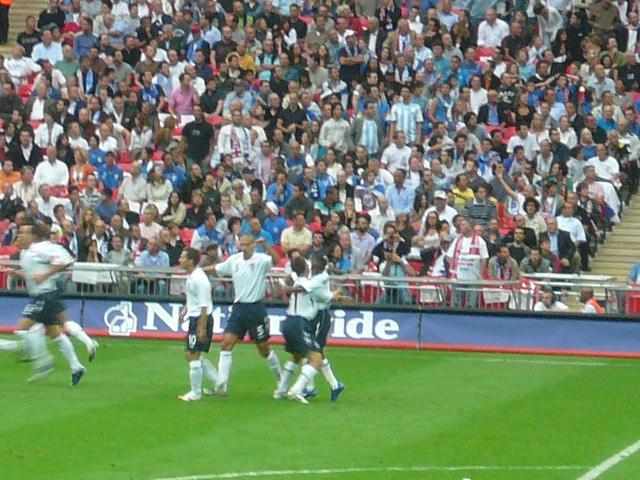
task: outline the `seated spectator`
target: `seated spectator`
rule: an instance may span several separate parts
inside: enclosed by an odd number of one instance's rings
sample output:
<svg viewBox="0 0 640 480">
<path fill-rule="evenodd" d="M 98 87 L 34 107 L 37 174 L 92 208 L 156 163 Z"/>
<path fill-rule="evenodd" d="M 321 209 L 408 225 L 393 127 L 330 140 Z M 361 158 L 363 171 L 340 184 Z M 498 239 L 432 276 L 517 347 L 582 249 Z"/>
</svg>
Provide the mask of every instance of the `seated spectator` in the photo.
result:
<svg viewBox="0 0 640 480">
<path fill-rule="evenodd" d="M 290 200 L 285 204 L 286 216 L 289 220 L 293 220 L 296 213 L 299 212 L 303 212 L 305 216 L 305 221 L 311 222 L 313 218 L 314 208 L 314 203 L 306 194 L 306 185 L 299 183 L 293 187 L 293 195 Z"/>
<path fill-rule="evenodd" d="M 465 216 L 473 219 L 476 225 L 487 226 L 490 220 L 497 218 L 497 209 L 494 203 L 488 200 L 487 199 L 487 184 L 480 184 L 474 188 L 474 198 L 466 203 L 465 207 L 462 213 Z"/>
<path fill-rule="evenodd" d="M 17 213 L 26 210 L 21 199 L 15 195 L 12 184 L 6 181 L 2 183 L 2 197 L 0 197 L 0 221 L 5 220 L 14 221 Z"/>
<path fill-rule="evenodd" d="M 191 242 L 191 247 L 202 251 L 211 242 L 215 242 L 219 245 L 224 244 L 224 233 L 221 233 L 217 228 L 218 219 L 214 213 L 207 213 L 205 217 L 204 223 L 194 230 Z"/>
<path fill-rule="evenodd" d="M 158 239 L 159 236 L 162 230 L 162 226 L 158 224 L 155 220 L 155 216 L 156 210 L 153 205 L 148 205 L 145 209 L 143 213 L 143 222 L 139 224 L 140 226 L 140 236 L 148 242 L 152 239 Z"/>
<path fill-rule="evenodd" d="M 194 191 L 202 188 L 204 184 L 204 178 L 201 167 L 197 164 L 193 164 L 191 167 L 189 176 L 182 182 L 180 189 L 180 198 L 185 204 L 191 202 L 193 190 Z M 214 178 L 214 185 L 215 183 L 215 176 Z"/>
<path fill-rule="evenodd" d="M 282 232 L 288 227 L 288 225 L 285 219 L 279 216 L 279 210 L 275 203 L 270 201 L 271 202 L 267 202 L 265 210 L 266 216 L 263 222 L 263 227 L 271 236 L 273 240 L 273 244 L 279 245 L 280 244 Z"/>
<path fill-rule="evenodd" d="M 163 163 L 164 167 L 162 171 L 164 178 L 169 180 L 172 185 L 174 190 L 179 190 L 182 184 L 185 180 L 185 174 L 181 167 L 174 164 L 174 160 L 171 154 L 168 153 L 163 156 Z"/>
<path fill-rule="evenodd" d="M 107 261 L 106 260 L 108 253 L 111 248 L 111 239 L 109 234 L 107 230 L 106 223 L 100 219 L 97 219 L 94 224 L 94 231 L 90 238 L 91 243 L 95 246 L 100 257 L 101 262 Z"/>
<path fill-rule="evenodd" d="M 136 263 L 137 267 L 160 268 L 169 268 L 169 258 L 168 254 L 160 249 L 160 242 L 157 236 L 149 239 L 147 245 L 146 249 L 142 251 L 139 258 Z M 140 274 L 136 285 L 136 292 L 139 294 L 146 294 L 165 295 L 168 293 L 167 280 L 157 278 L 161 275 L 157 273 Z"/>
<path fill-rule="evenodd" d="M 344 209 L 344 204 L 339 201 L 338 191 L 336 187 L 332 186 L 332 187 L 327 188 L 326 197 L 323 199 L 315 202 L 315 209 L 319 212 L 322 217 L 328 217 L 334 212 L 342 212 Z"/>
<path fill-rule="evenodd" d="M 543 257 L 539 247 L 532 248 L 528 257 L 524 258 L 520 264 L 520 274 L 540 273 L 544 274 L 551 273 L 551 264 L 549 260 Z"/>
<path fill-rule="evenodd" d="M 385 196 L 389 201 L 389 205 L 392 211 L 397 213 L 402 211 L 408 214 L 411 212 L 415 196 L 415 190 L 409 185 L 405 183 L 406 175 L 406 170 L 398 168 L 393 172 L 394 185 L 388 187 L 385 191 Z"/>
<path fill-rule="evenodd" d="M 134 266 L 134 261 L 133 257 L 132 252 L 125 248 L 124 247 L 124 241 L 122 237 L 118 235 L 112 236 L 112 249 L 108 252 L 106 262 L 114 264 L 121 266 L 130 267 Z"/>
<path fill-rule="evenodd" d="M 415 276 L 416 272 L 405 258 L 408 254 L 410 250 L 410 246 L 405 243 L 398 233 L 393 223 L 387 223 L 383 228 L 383 240 L 374 249 L 372 253 L 373 257 L 379 259 L 378 270 L 383 277 L 408 277 Z M 412 299 L 406 281 L 385 281 L 385 294 L 378 299 L 378 303 L 385 304 L 412 304 Z"/>
<path fill-rule="evenodd" d="M 201 190 L 195 190 L 192 195 L 192 205 L 186 211 L 185 217 L 182 226 L 184 228 L 195 229 L 204 223 L 206 214 L 210 212 L 210 208 L 205 203 L 204 196 Z"/>
<path fill-rule="evenodd" d="M 376 245 L 376 240 L 370 232 L 370 217 L 368 214 L 358 215 L 356 229 L 351 234 L 351 243 L 363 253 L 364 257 L 364 263 L 368 264 L 371 259 L 373 250 Z"/>
<path fill-rule="evenodd" d="M 514 230 L 513 241 L 506 244 L 509 250 L 510 255 L 516 262 L 519 265 L 525 257 L 529 256 L 531 248 L 524 243 L 525 237 L 525 230 L 521 227 L 516 227 Z"/>
<path fill-rule="evenodd" d="M 186 208 L 183 202 L 181 201 L 179 193 L 176 189 L 169 196 L 167 207 L 162 215 L 162 221 L 164 225 L 168 225 L 170 223 L 174 223 L 177 225 L 181 225 L 185 219 L 186 215 Z"/>
<path fill-rule="evenodd" d="M 149 172 L 147 179 L 147 201 L 153 203 L 166 204 L 170 193 L 172 192 L 173 188 L 171 181 L 167 179 L 165 179 L 162 173 L 162 168 L 159 166 L 155 166 L 151 172 Z"/>
<path fill-rule="evenodd" d="M 565 312 L 569 311 L 569 307 L 565 304 L 559 301 L 556 296 L 555 292 L 551 288 L 547 287 L 542 290 L 542 298 L 534 306 L 534 312 Z"/>
<path fill-rule="evenodd" d="M 169 265 L 173 267 L 179 264 L 179 258 L 185 246 L 185 244 L 179 236 L 173 235 L 169 227 L 162 230 L 160 237 L 160 248 L 169 256 Z"/>
<path fill-rule="evenodd" d="M 65 203 L 65 200 L 52 196 L 51 188 L 48 184 L 44 184 L 39 187 L 39 192 L 40 196 L 36 198 L 35 202 L 37 206 L 39 215 L 44 216 L 51 218 L 54 218 L 54 214 L 53 212 L 56 205 L 63 204 Z"/>
<path fill-rule="evenodd" d="M 68 186 L 69 182 L 69 171 L 67 166 L 62 162 L 56 158 L 57 154 L 56 148 L 53 145 L 46 148 L 46 158 L 38 164 L 35 170 L 34 179 L 36 183 L 40 185 L 47 184 L 56 187 Z"/>
<path fill-rule="evenodd" d="M 140 216 L 138 213 L 130 211 L 129 203 L 126 198 L 122 198 L 117 202 L 118 210 L 118 214 L 122 217 L 123 221 L 123 226 L 125 229 L 129 229 L 131 225 L 138 224 L 140 220 Z"/>
<path fill-rule="evenodd" d="M 294 216 L 292 225 L 283 231 L 281 239 L 281 244 L 282 248 L 285 253 L 293 249 L 297 249 L 303 254 L 311 247 L 311 232 L 305 225 L 305 214 L 302 212 L 297 212 Z"/>
<path fill-rule="evenodd" d="M 278 172 L 276 176 L 276 181 L 270 184 L 267 189 L 267 200 L 274 203 L 279 208 L 285 207 L 294 194 L 294 186 L 287 181 L 287 174 L 284 172 Z"/>
<path fill-rule="evenodd" d="M 515 259 L 510 256 L 510 247 L 501 244 L 498 248 L 497 255 L 491 258 L 488 263 L 488 276 L 490 279 L 510 281 L 519 280 L 519 269 L 518 264 Z"/>
<path fill-rule="evenodd" d="M 574 217 L 574 206 L 567 202 L 563 207 L 562 214 L 557 217 L 557 222 L 558 230 L 560 231 L 569 232 L 571 241 L 575 244 L 575 250 L 579 250 L 580 246 L 586 243 L 586 237 L 584 228 L 579 219 Z M 571 260 L 571 273 L 577 272 L 578 268 L 576 261 L 579 259 L 575 255 Z M 582 266 L 586 269 L 588 269 L 588 255 L 586 260 L 587 264 Z"/>
<path fill-rule="evenodd" d="M 319 231 L 315 231 L 312 235 L 312 243 L 310 248 L 306 250 L 303 255 L 307 260 L 312 261 L 316 258 L 324 258 L 328 256 L 328 249 L 326 245 L 325 245 L 323 232 Z M 298 250 L 292 249 L 290 252 Z"/>
<path fill-rule="evenodd" d="M 389 202 L 386 196 L 380 196 L 378 199 L 378 207 L 372 211 L 368 212 L 371 218 L 371 225 L 374 230 L 378 232 L 382 232 L 384 226 L 387 222 L 395 220 L 395 215 L 393 211 L 389 208 Z"/>
<path fill-rule="evenodd" d="M 105 164 L 99 168 L 97 177 L 102 188 L 107 187 L 113 190 L 118 190 L 124 178 L 124 173 L 121 167 L 116 164 L 116 160 L 115 153 L 111 151 L 108 151 L 105 157 Z"/>
<path fill-rule="evenodd" d="M 87 151 L 81 148 L 74 149 L 74 156 L 75 164 L 69 168 L 70 185 L 78 187 L 80 189 L 84 189 L 88 175 L 96 173 L 93 167 L 88 161 L 88 155 Z"/>
<path fill-rule="evenodd" d="M 5 159 L 2 165 L 2 169 L 0 172 L 0 182 L 10 182 L 11 184 L 15 184 L 21 180 L 21 172 L 13 170 L 13 162 L 9 159 Z"/>
<path fill-rule="evenodd" d="M 100 193 L 97 188 L 97 178 L 93 173 L 87 176 L 86 186 L 84 190 L 80 193 L 80 200 L 83 208 L 95 208 L 100 199 Z"/>
<path fill-rule="evenodd" d="M 119 195 L 129 201 L 136 202 L 141 204 L 145 202 L 147 197 L 147 183 L 141 173 L 141 166 L 137 163 L 133 163 L 130 168 L 130 175 L 123 179 L 118 189 Z"/>
<path fill-rule="evenodd" d="M 110 223 L 111 219 L 118 209 L 116 202 L 113 201 L 113 193 L 110 187 L 105 187 L 101 193 L 99 202 L 95 207 L 95 211 L 102 220 L 107 223 Z"/>
<path fill-rule="evenodd" d="M 132 252 L 133 257 L 136 262 L 139 258 L 142 252 L 146 249 L 147 243 L 146 239 L 142 238 L 140 225 L 141 224 L 138 223 L 130 225 L 128 238 L 125 239 L 125 248 Z"/>
</svg>

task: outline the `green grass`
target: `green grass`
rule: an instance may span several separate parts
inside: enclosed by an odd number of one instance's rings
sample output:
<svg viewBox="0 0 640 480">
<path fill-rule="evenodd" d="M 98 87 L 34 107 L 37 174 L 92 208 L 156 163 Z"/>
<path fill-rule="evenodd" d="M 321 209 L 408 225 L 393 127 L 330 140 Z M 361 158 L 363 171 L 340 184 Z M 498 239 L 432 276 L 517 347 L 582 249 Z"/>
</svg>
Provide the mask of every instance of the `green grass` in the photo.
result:
<svg viewBox="0 0 640 480">
<path fill-rule="evenodd" d="M 176 397 L 188 390 L 188 369 L 178 342 L 104 339 L 97 358 L 78 387 L 70 388 L 68 367 L 56 352 L 58 363 L 52 377 L 35 384 L 25 383 L 31 367 L 4 353 L 0 357 L 0 479 L 94 480 L 150 479 L 247 471 L 371 468 L 379 471 L 277 476 L 269 478 L 341 479 L 502 480 L 574 480 L 591 468 L 640 438 L 638 403 L 640 396 L 640 365 L 633 361 L 550 357 L 332 348 L 328 351 L 337 375 L 348 386 L 338 404 L 328 402 L 329 390 L 321 377 L 317 381 L 319 395 L 309 406 L 271 399 L 275 384 L 267 366 L 250 345 L 241 345 L 235 350 L 229 397 L 184 404 Z M 506 470 L 381 471 L 388 467 L 426 467 L 491 466 L 576 466 L 584 469 L 526 471 Z M 602 475 L 601 480 L 633 480 L 640 471 L 640 452 Z M 216 344 L 210 357 L 216 363 L 219 348 Z M 82 359 L 87 359 L 83 347 L 77 347 Z M 281 347 L 276 347 L 282 360 L 286 357 Z"/>
</svg>

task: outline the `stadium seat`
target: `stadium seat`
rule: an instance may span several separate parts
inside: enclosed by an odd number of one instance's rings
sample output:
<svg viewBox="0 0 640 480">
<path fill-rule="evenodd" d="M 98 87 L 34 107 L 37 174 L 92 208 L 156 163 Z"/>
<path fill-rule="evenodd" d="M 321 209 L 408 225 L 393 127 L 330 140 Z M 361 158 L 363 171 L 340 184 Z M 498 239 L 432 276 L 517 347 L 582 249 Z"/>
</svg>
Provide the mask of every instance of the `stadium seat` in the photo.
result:
<svg viewBox="0 0 640 480">
<path fill-rule="evenodd" d="M 223 117 L 221 116 L 214 116 L 212 115 L 207 118 L 208 123 L 209 123 L 213 126 L 221 125 L 223 121 Z"/>
<path fill-rule="evenodd" d="M 130 172 L 131 165 L 133 164 L 129 163 L 131 162 L 127 163 L 122 162 L 117 164 L 123 171 L 124 172 Z"/>
<path fill-rule="evenodd" d="M 34 121 L 29 121 L 27 122 L 34 130 L 34 131 L 44 122 Z"/>
<path fill-rule="evenodd" d="M 640 92 L 626 92 L 628 93 L 632 96 L 634 100 L 634 105 L 639 99 L 640 101 Z"/>
<path fill-rule="evenodd" d="M 193 235 L 194 229 L 190 229 L 184 228 L 179 231 L 180 237 L 187 247 L 190 246 Z"/>
<path fill-rule="evenodd" d="M 161 162 L 163 158 L 164 152 L 160 151 L 154 151 L 152 155 L 152 160 L 155 162 Z"/>
<path fill-rule="evenodd" d="M 278 254 L 281 259 L 286 258 L 284 251 L 280 245 L 273 245 L 273 250 Z"/>
<path fill-rule="evenodd" d="M 173 137 L 181 137 L 182 135 L 182 127 L 177 127 L 173 129 L 172 134 Z"/>
<path fill-rule="evenodd" d="M 476 50 L 476 61 L 477 61 L 482 57 L 492 57 L 495 51 L 493 47 L 478 47 Z"/>
<path fill-rule="evenodd" d="M 28 98 L 31 94 L 33 88 L 33 84 L 25 84 L 20 86 L 18 92 L 20 96 L 24 98 Z"/>
<path fill-rule="evenodd" d="M 313 17 L 301 16 L 299 18 L 308 25 L 311 25 L 313 21 Z"/>
<path fill-rule="evenodd" d="M 127 150 L 123 150 L 125 151 L 120 152 L 120 162 L 123 164 L 130 164 L 131 162 L 131 160 L 129 152 Z"/>
<path fill-rule="evenodd" d="M 18 248 L 14 246 L 10 245 L 11 246 L 4 246 L 0 247 L 0 255 L 5 255 L 10 256 L 18 252 Z"/>
</svg>

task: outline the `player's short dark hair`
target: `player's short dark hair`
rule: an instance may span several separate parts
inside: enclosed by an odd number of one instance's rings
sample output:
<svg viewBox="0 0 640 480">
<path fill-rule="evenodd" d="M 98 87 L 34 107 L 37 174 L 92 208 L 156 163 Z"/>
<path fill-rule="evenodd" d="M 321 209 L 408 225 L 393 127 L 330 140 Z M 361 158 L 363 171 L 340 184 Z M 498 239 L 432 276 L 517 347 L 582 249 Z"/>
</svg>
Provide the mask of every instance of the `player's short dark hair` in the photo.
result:
<svg viewBox="0 0 640 480">
<path fill-rule="evenodd" d="M 306 265 L 306 260 L 301 256 L 299 256 L 291 260 L 291 267 L 292 271 L 296 273 L 297 275 L 301 275 L 305 273 L 304 272 Z"/>
<path fill-rule="evenodd" d="M 326 267 L 326 262 L 327 264 L 325 257 L 319 256 L 315 256 L 312 262 L 312 267 L 314 271 L 323 271 Z"/>
<path fill-rule="evenodd" d="M 198 264 L 200 260 L 200 251 L 194 248 L 190 247 L 187 247 L 183 249 L 183 251 L 187 259 L 192 261 L 194 265 Z"/>
</svg>

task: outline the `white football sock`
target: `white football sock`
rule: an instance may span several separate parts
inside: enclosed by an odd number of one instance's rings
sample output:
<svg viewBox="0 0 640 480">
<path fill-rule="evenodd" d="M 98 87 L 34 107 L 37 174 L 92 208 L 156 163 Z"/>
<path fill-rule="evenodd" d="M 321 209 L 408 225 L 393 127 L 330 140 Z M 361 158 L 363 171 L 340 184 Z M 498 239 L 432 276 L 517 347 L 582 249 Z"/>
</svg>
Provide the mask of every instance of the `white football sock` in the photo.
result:
<svg viewBox="0 0 640 480">
<path fill-rule="evenodd" d="M 16 330 L 15 333 L 17 335 L 25 341 L 29 355 L 34 360 L 38 360 L 48 353 L 44 336 L 41 328 L 36 328 L 36 325 L 27 331 L 23 330 Z"/>
<path fill-rule="evenodd" d="M 191 388 L 191 392 L 198 397 L 200 397 L 202 393 L 202 387 L 203 369 L 202 364 L 200 359 L 196 360 L 189 361 L 189 373 Z"/>
<path fill-rule="evenodd" d="M 211 361 L 207 358 L 201 358 L 202 369 L 204 378 L 210 381 L 215 385 L 218 380 L 218 373 Z"/>
<path fill-rule="evenodd" d="M 65 322 L 63 326 L 65 329 L 71 336 L 76 338 L 86 346 L 87 350 L 91 350 L 94 345 L 94 341 L 86 333 L 80 325 L 74 321 L 68 320 L 70 321 Z"/>
<path fill-rule="evenodd" d="M 228 383 L 232 364 L 232 351 L 221 351 L 219 356 L 218 371 L 218 378 L 217 385 L 225 385 Z"/>
<path fill-rule="evenodd" d="M 291 379 L 294 374 L 297 367 L 296 363 L 290 360 L 285 363 L 285 364 L 281 374 L 280 381 L 278 385 L 277 392 L 281 394 L 286 394 L 289 383 Z"/>
<path fill-rule="evenodd" d="M 280 381 L 282 375 L 282 371 L 278 356 L 274 350 L 271 351 L 267 359 L 269 366 L 273 373 L 276 378 L 276 382 Z"/>
<path fill-rule="evenodd" d="M 0 351 L 14 351 L 18 349 L 18 343 L 17 341 L 13 341 L 2 339 L 0 339 Z"/>
<path fill-rule="evenodd" d="M 84 368 L 80 363 L 72 343 L 66 335 L 61 333 L 55 340 L 59 347 L 62 353 L 68 362 L 73 373 L 79 370 Z"/>
<path fill-rule="evenodd" d="M 330 362 L 325 358 L 321 367 L 321 371 L 324 377 L 329 384 L 332 390 L 338 389 L 338 381 L 333 372 Z"/>
<path fill-rule="evenodd" d="M 311 379 L 308 383 L 305 390 L 309 392 L 315 389 L 315 383 L 314 379 Z M 308 359 L 305 359 L 303 364 L 308 364 Z"/>
<path fill-rule="evenodd" d="M 291 388 L 290 391 L 296 394 L 302 394 L 306 387 L 309 381 L 313 379 L 318 372 L 315 368 L 308 364 L 301 366 L 301 372 L 298 378 L 295 383 Z"/>
</svg>

